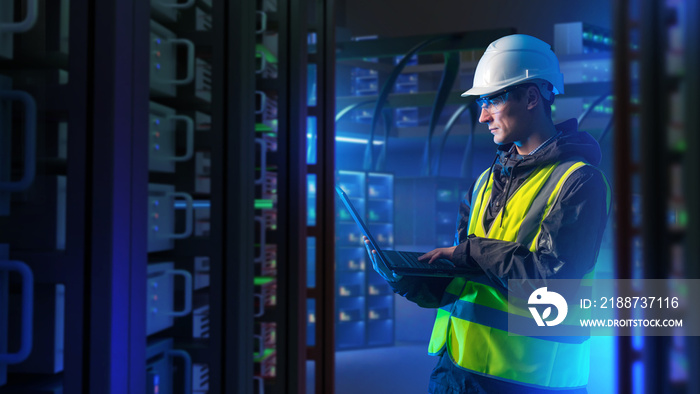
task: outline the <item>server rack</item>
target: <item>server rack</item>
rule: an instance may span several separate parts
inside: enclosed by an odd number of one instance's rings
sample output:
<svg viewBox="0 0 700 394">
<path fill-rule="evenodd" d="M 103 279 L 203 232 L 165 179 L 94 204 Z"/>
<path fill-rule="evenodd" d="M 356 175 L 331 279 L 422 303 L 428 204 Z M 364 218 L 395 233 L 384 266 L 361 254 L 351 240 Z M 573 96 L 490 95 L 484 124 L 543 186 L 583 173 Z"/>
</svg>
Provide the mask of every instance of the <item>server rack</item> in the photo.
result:
<svg viewBox="0 0 700 394">
<path fill-rule="evenodd" d="M 337 251 L 336 258 L 336 288 L 337 306 L 335 322 L 337 334 L 336 349 L 343 350 L 382 346 L 394 346 L 395 312 L 393 291 L 381 277 L 374 273 L 367 258 L 360 229 L 354 221 L 345 207 L 338 205 L 336 212 Z M 381 248 L 394 249 L 394 174 L 383 173 L 340 170 L 337 175 L 337 184 L 346 192 L 374 236 Z"/>
<path fill-rule="evenodd" d="M 89 95 L 91 87 L 87 33 L 88 2 L 75 1 L 70 9 L 65 2 L 32 1 L 23 6 L 18 2 L 3 2 L 0 14 L 0 91 L 1 156 L 0 171 L 0 242 L 3 246 L 2 266 L 24 272 L 22 278 L 7 270 L 0 271 L 1 315 L 0 389 L 9 392 L 26 392 L 30 390 L 80 392 L 88 375 L 86 353 L 90 343 L 85 339 L 90 282 L 87 276 L 90 258 L 85 245 L 90 233 L 87 220 L 91 212 L 88 180 L 91 176 L 86 148 L 91 141 Z M 18 302 L 23 305 L 21 314 L 7 309 Z M 48 335 L 54 340 L 42 340 L 41 335 Z M 7 260 L 22 262 L 8 264 L 19 268 L 8 267 Z M 21 348 L 14 347 L 19 342 L 24 343 Z M 18 290 L 13 286 L 23 281 Z"/>
<path fill-rule="evenodd" d="M 0 163 L 0 257 L 3 261 L 0 273 L 0 333 L 0 383 L 4 392 L 254 392 L 254 373 L 255 207 L 268 202 L 255 200 L 256 92 L 256 1 L 228 2 L 215 0 L 171 1 L 32 1 L 7 12 L 7 7 L 25 2 L 2 2 L 2 17 L 37 19 L 21 23 L 26 34 L 0 20 L 2 159 Z M 332 392 L 332 352 L 325 351 L 332 323 L 332 300 L 325 284 L 332 271 L 317 263 L 315 288 L 307 291 L 305 266 L 296 263 L 306 252 L 305 172 L 317 174 L 316 225 L 308 233 L 315 236 L 317 262 L 329 261 L 333 199 L 324 189 L 332 180 L 332 125 L 324 115 L 332 79 L 332 3 L 315 2 L 312 27 L 318 35 L 317 53 L 308 58 L 317 64 L 318 108 L 317 164 L 288 166 L 305 157 L 306 117 L 298 118 L 297 108 L 280 108 L 280 126 L 285 128 L 276 157 L 285 169 L 275 193 L 286 217 L 278 222 L 281 305 L 274 319 L 282 333 L 278 335 L 275 392 L 302 392 L 306 355 L 317 362 L 316 388 Z M 280 2 L 278 17 L 271 25 L 280 31 L 280 87 L 287 107 L 301 101 L 292 96 L 305 94 L 306 62 L 296 50 L 307 37 L 307 3 Z M 19 354 L 48 360 L 39 366 L 29 363 L 8 366 L 17 361 L 14 330 L 28 332 L 28 314 L 7 309 L 18 300 L 29 306 L 33 295 L 35 333 L 32 352 L 24 345 Z M 316 350 L 289 338 L 305 334 L 306 294 L 317 299 Z M 275 326 L 267 325 L 261 337 L 270 344 Z"/>
<path fill-rule="evenodd" d="M 683 159 L 684 177 L 683 182 L 688 211 L 688 221 L 686 232 L 684 269 L 688 278 L 700 278 L 700 269 L 696 263 L 700 258 L 700 245 L 692 241 L 700 238 L 700 205 L 692 202 L 700 201 L 700 189 L 698 184 L 695 180 L 700 176 L 700 161 L 696 155 L 686 154 Z M 685 70 L 697 70 L 700 66 L 700 31 L 697 24 L 686 22 L 683 26 L 683 33 L 685 48 L 683 61 Z M 700 101 L 700 76 L 696 73 L 690 72 L 685 75 L 687 87 L 683 96 L 686 108 L 694 108 Z M 688 371 L 696 371 L 700 369 L 700 340 L 696 337 L 686 338 Z M 684 114 L 685 130 L 697 130 L 700 126 L 700 112 L 686 110 Z M 696 20 L 700 15 L 700 4 L 696 1 L 687 2 L 685 11 L 682 15 L 688 21 Z M 697 391 L 700 386 L 700 375 L 691 372 L 687 382 L 688 392 Z M 688 147 L 695 146 L 699 143 L 697 133 L 690 132 L 685 134 Z"/>
<path fill-rule="evenodd" d="M 419 109 L 416 107 L 395 108 L 396 127 L 413 127 L 418 126 L 419 120 Z M 395 90 L 398 93 L 417 93 L 419 90 L 419 73 L 408 73 L 406 74 L 401 74 L 397 79 Z M 409 66 L 418 64 L 418 56 L 414 54 L 406 65 Z M 393 62 L 397 64 L 401 61 L 401 57 L 396 57 Z"/>
<path fill-rule="evenodd" d="M 215 13 L 222 10 L 224 5 L 205 1 L 181 3 L 169 1 L 153 1 L 150 8 L 149 33 L 149 105 L 148 241 L 147 324 L 161 319 L 165 288 L 173 285 L 173 311 L 165 312 L 172 318 L 172 324 L 157 332 L 147 331 L 147 351 L 169 340 L 185 362 L 176 365 L 174 357 L 169 357 L 173 388 L 182 387 L 184 392 L 219 392 L 224 383 L 219 366 L 224 358 L 217 345 L 225 341 L 223 327 L 214 316 L 221 313 L 218 288 L 225 261 L 221 250 L 223 232 L 221 218 L 227 204 L 224 198 L 221 165 L 223 153 L 219 148 L 225 137 L 226 121 L 223 117 L 224 91 L 220 86 L 225 74 L 222 60 L 225 49 L 221 39 L 223 20 L 214 18 Z M 170 244 L 157 247 L 154 243 L 163 238 L 164 215 L 161 210 L 164 204 L 173 206 L 174 225 L 169 232 Z M 162 390 L 155 383 L 162 375 L 155 375 L 149 367 L 146 377 L 147 387 Z M 146 360 L 151 365 L 152 356 Z"/>
<path fill-rule="evenodd" d="M 365 256 L 361 233 L 350 215 L 341 204 L 337 204 L 337 211 L 338 218 L 336 231 L 337 237 L 336 243 L 337 247 L 336 265 L 337 311 L 336 329 L 337 333 L 336 348 L 357 348 L 364 347 L 366 340 L 365 318 L 366 312 L 366 278 L 368 265 Z M 366 217 L 366 175 L 361 172 L 348 173 L 340 170 L 338 184 L 348 195 L 362 217 Z"/>
<path fill-rule="evenodd" d="M 615 10 L 616 38 L 615 59 L 616 63 L 615 78 L 616 110 L 616 145 L 632 148 L 615 150 L 621 154 L 616 159 L 616 205 L 633 209 L 618 209 L 617 246 L 618 272 L 621 277 L 636 277 L 666 279 L 697 277 L 697 268 L 692 259 L 697 256 L 697 246 L 691 236 L 697 234 L 697 160 L 689 158 L 688 149 L 696 139 L 692 126 L 697 126 L 697 77 L 693 71 L 697 68 L 697 28 L 692 26 L 690 15 L 697 15 L 697 2 L 678 2 L 624 1 L 618 3 Z M 680 329 L 675 337 L 619 338 L 619 390 L 625 392 L 673 392 L 692 393 L 698 391 L 697 364 L 698 342 L 695 337 L 685 337 Z M 631 69 L 639 69 L 639 81 L 630 78 Z M 681 293 L 694 289 L 677 288 Z"/>
<path fill-rule="evenodd" d="M 350 94 L 356 96 L 373 96 L 378 94 L 380 77 L 378 69 L 358 67 L 353 67 L 351 70 Z M 352 117 L 354 122 L 369 124 L 372 120 L 372 114 L 367 108 L 360 110 L 355 110 Z M 373 35 L 371 36 L 361 36 L 352 38 L 353 41 L 375 40 L 379 37 Z M 380 60 L 375 57 L 371 58 L 364 58 L 363 61 L 369 63 L 376 63 Z"/>
<path fill-rule="evenodd" d="M 279 1 L 254 2 L 258 21 L 255 52 L 257 75 L 253 78 L 257 104 L 262 104 L 263 96 L 268 106 L 255 108 L 259 116 L 255 121 L 256 140 L 261 149 L 256 151 L 256 177 L 264 182 L 263 171 L 269 181 L 271 170 L 277 173 L 277 186 L 267 190 L 265 182 L 256 192 L 257 215 L 269 214 L 276 215 L 276 224 L 259 235 L 265 237 L 265 243 L 257 238 L 258 256 L 263 256 L 263 247 L 273 246 L 276 251 L 276 270 L 268 272 L 256 271 L 256 279 L 274 287 L 275 308 L 260 309 L 256 327 L 276 328 L 275 341 L 266 341 L 269 356 L 261 355 L 255 360 L 253 392 L 306 392 L 333 392 L 333 355 L 332 351 L 333 333 L 333 271 L 328 265 L 333 255 L 332 239 L 333 195 L 330 186 L 333 181 L 334 144 L 332 119 L 327 117 L 328 109 L 333 107 L 332 91 L 334 62 L 333 7 L 330 1 Z M 264 368 L 274 363 L 275 369 Z"/>
</svg>

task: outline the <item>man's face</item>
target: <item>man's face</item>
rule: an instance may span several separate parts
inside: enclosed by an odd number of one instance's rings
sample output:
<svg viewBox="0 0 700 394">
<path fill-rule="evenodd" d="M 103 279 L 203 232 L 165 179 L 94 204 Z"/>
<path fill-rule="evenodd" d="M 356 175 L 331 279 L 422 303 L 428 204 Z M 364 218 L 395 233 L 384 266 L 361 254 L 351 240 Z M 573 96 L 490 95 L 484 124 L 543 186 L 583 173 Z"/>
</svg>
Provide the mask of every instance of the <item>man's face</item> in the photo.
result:
<svg viewBox="0 0 700 394">
<path fill-rule="evenodd" d="M 479 99 L 483 102 L 480 111 L 479 123 L 486 123 L 494 139 L 494 143 L 499 145 L 503 144 L 514 143 L 518 145 L 527 138 L 526 130 L 528 129 L 525 124 L 527 110 L 525 94 L 519 100 L 509 90 L 504 96 L 492 95 L 485 100 Z"/>
</svg>

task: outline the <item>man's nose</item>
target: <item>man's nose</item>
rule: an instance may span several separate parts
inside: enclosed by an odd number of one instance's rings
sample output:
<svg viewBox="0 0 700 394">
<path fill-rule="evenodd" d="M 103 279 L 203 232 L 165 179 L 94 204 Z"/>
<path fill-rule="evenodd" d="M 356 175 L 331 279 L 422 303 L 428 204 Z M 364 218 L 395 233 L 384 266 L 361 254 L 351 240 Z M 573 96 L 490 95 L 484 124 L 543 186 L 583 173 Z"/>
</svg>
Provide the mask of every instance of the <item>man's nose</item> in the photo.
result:
<svg viewBox="0 0 700 394">
<path fill-rule="evenodd" d="M 491 114 L 484 108 L 480 108 L 479 124 L 480 123 L 485 123 L 490 121 L 491 120 L 492 120 Z"/>
</svg>

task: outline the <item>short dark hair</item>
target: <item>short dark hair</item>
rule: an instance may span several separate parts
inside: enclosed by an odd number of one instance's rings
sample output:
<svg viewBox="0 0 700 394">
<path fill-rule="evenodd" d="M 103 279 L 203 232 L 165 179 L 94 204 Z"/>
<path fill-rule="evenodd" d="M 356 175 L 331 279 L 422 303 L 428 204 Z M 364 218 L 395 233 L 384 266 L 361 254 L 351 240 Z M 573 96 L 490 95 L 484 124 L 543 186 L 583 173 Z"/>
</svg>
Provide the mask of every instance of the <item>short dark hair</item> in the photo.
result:
<svg viewBox="0 0 700 394">
<path fill-rule="evenodd" d="M 552 95 L 551 101 L 543 97 L 537 84 L 533 83 L 528 83 L 520 85 L 527 89 L 514 89 L 512 92 L 513 97 L 517 100 L 519 100 L 523 98 L 527 90 L 531 87 L 535 88 L 542 99 L 544 110 L 546 115 L 551 118 L 552 114 L 552 110 L 551 107 L 554 101 L 554 95 Z"/>
</svg>

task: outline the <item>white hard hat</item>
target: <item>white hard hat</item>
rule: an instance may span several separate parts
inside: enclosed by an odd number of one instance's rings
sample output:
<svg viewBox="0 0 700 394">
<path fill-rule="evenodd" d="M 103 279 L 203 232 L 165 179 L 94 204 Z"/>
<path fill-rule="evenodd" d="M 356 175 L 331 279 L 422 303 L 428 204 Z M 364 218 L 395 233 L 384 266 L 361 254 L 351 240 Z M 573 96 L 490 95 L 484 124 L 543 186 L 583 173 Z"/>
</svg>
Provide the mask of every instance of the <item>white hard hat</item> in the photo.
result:
<svg viewBox="0 0 700 394">
<path fill-rule="evenodd" d="M 536 83 L 542 81 L 548 81 L 552 87 L 545 87 L 540 84 L 540 90 L 544 92 L 552 91 L 555 95 L 564 93 L 563 75 L 560 71 L 559 63 L 549 44 L 532 36 L 521 34 L 515 34 L 500 38 L 489 45 L 477 66 L 474 77 L 473 87 L 462 94 L 462 96 L 477 96 L 488 95 L 510 86 L 530 82 Z M 543 94 L 545 98 L 549 99 L 549 95 Z"/>
</svg>

